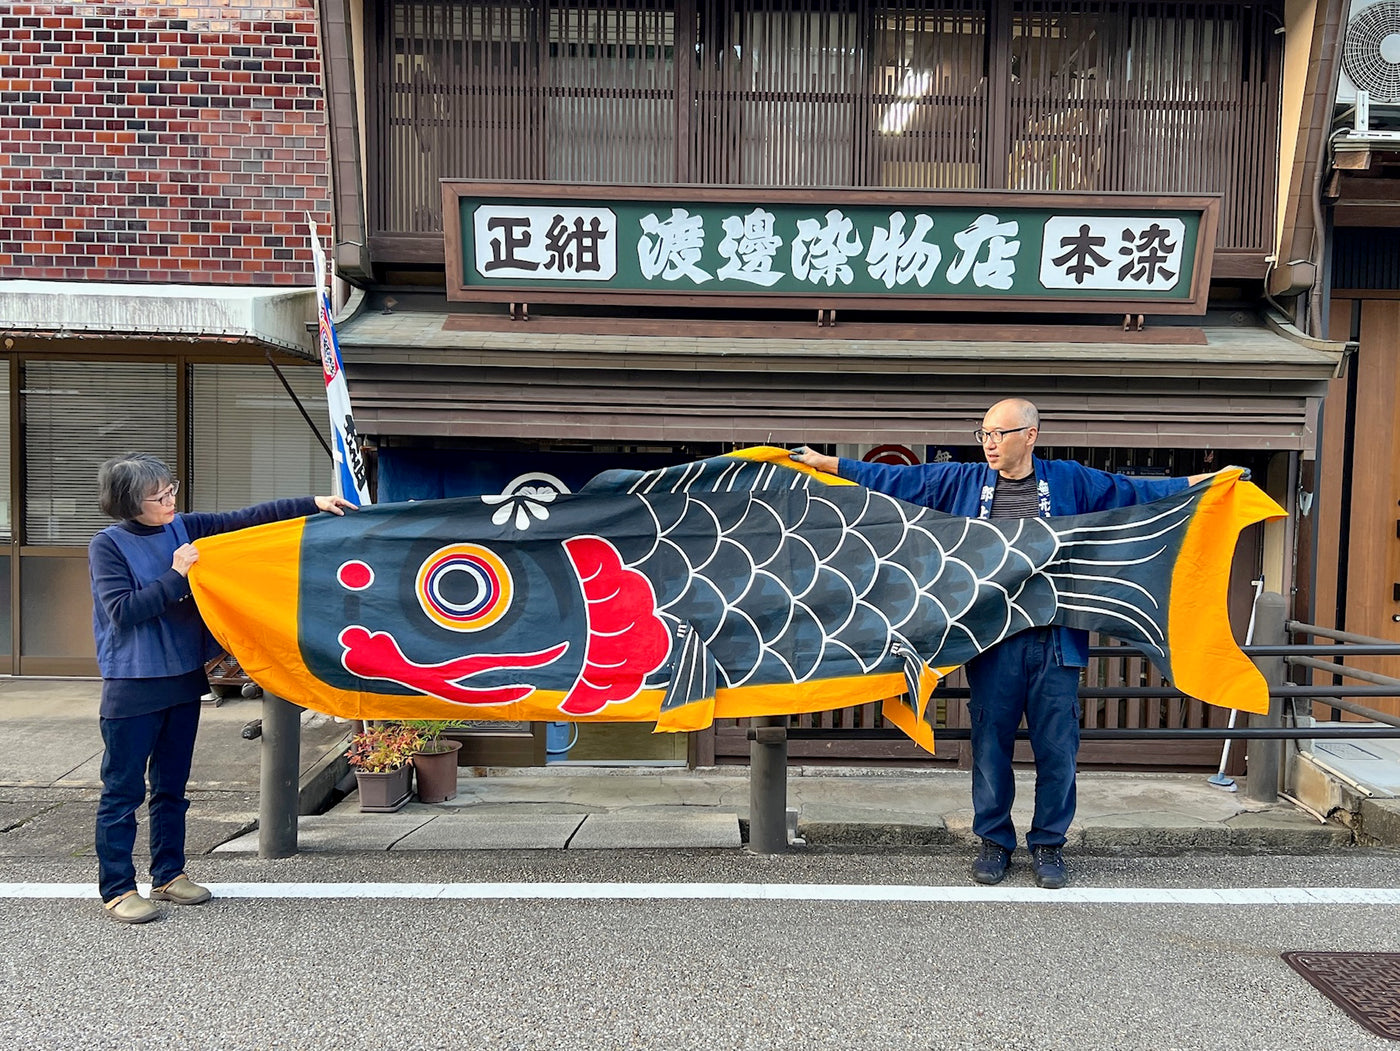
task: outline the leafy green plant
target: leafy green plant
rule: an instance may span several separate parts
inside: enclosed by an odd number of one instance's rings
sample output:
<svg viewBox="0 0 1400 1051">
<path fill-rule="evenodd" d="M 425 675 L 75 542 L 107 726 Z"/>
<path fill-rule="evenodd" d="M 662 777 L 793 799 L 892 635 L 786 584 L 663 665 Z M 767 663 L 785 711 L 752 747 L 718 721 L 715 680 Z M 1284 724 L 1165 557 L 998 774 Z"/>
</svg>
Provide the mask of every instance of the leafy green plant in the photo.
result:
<svg viewBox="0 0 1400 1051">
<path fill-rule="evenodd" d="M 406 724 L 387 723 L 368 726 L 353 735 L 346 753 L 349 764 L 355 769 L 369 772 L 382 773 L 392 771 L 410 763 L 412 754 L 423 745 L 423 736 L 420 731 Z"/>
<path fill-rule="evenodd" d="M 422 739 L 421 743 L 417 751 L 428 753 L 435 753 L 447 750 L 441 743 L 441 735 L 445 730 L 462 727 L 466 724 L 460 720 L 406 720 L 401 724 L 417 731 Z"/>
</svg>

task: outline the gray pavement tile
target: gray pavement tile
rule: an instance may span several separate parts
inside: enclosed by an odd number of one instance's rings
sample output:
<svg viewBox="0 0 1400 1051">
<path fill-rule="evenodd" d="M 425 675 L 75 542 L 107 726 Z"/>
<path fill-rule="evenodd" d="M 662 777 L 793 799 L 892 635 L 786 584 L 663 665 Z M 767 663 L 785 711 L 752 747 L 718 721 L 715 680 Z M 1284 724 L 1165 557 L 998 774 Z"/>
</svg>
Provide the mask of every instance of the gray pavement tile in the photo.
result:
<svg viewBox="0 0 1400 1051">
<path fill-rule="evenodd" d="M 212 852 L 222 844 L 254 830 L 257 826 L 259 801 L 255 794 L 227 794 L 214 798 L 198 795 L 192 796 L 192 804 L 187 816 L 186 841 L 186 854 L 191 857 Z M 144 825 L 138 834 L 138 841 L 144 840 Z"/>
<path fill-rule="evenodd" d="M 96 782 L 94 761 L 99 759 L 103 749 L 95 706 L 90 719 L 79 721 L 68 719 L 17 718 L 8 712 L 4 724 L 6 737 L 13 741 L 23 741 L 23 747 L 7 748 L 0 779 L 9 784 L 30 784 L 49 785 L 64 781 Z M 93 765 L 94 776 L 78 775 L 76 771 Z"/>
<path fill-rule="evenodd" d="M 70 857 L 94 850 L 95 800 L 11 802 L 0 804 L 0 857 L 11 858 L 40 857 Z"/>
<path fill-rule="evenodd" d="M 1400 741 L 1368 740 L 1363 741 L 1321 740 L 1312 743 L 1313 756 L 1332 770 L 1351 780 L 1367 787 L 1372 796 L 1400 796 Z"/>
<path fill-rule="evenodd" d="M 710 847 L 739 848 L 742 844 L 737 815 L 706 808 L 649 807 L 642 809 L 589 814 L 568 845 L 573 849 L 648 848 L 691 848 Z"/>
<path fill-rule="evenodd" d="M 358 814 L 354 816 L 305 816 L 298 819 L 297 847 L 302 852 L 387 851 L 398 841 L 433 818 L 424 814 Z M 254 831 L 218 846 L 214 852 L 256 852 L 259 846 L 258 833 Z"/>
<path fill-rule="evenodd" d="M 1303 814 L 1275 810 L 1258 813 L 1244 813 L 1224 822 L 1203 822 L 1192 817 L 1174 814 L 1136 814 L 1129 818 L 1122 816 L 1107 822 L 1085 822 L 1080 826 L 1082 846 L 1092 849 L 1171 849 L 1175 850 L 1323 849 L 1345 846 L 1351 842 L 1351 831 L 1343 826 L 1320 823 Z"/>
<path fill-rule="evenodd" d="M 727 804 L 731 797 L 747 804 L 749 789 L 748 778 L 720 777 L 674 769 L 661 771 L 633 768 L 597 769 L 591 768 L 564 770 L 553 768 L 537 768 L 526 772 L 513 771 L 491 774 L 485 777 L 463 777 L 459 779 L 457 798 L 442 805 L 462 807 L 473 806 L 480 802 L 541 803 L 565 799 L 596 810 L 614 809 L 619 807 L 713 805 L 718 801 Z"/>
<path fill-rule="evenodd" d="M 445 814 L 421 826 L 394 844 L 392 850 L 423 850 L 564 849 L 584 820 L 585 814 L 547 814 L 536 811 L 524 812 L 517 808 L 510 812 Z"/>
<path fill-rule="evenodd" d="M 93 793 L 84 793 L 88 798 L 75 794 L 66 799 L 29 802 L 0 803 L 0 858 L 94 856 L 96 800 Z M 257 796 L 232 794 L 211 797 L 196 795 L 187 817 L 186 852 L 192 857 L 210 852 L 220 844 L 253 828 L 257 818 Z M 134 853 L 137 857 L 148 857 L 148 810 L 143 806 L 137 813 L 137 832 Z"/>
</svg>

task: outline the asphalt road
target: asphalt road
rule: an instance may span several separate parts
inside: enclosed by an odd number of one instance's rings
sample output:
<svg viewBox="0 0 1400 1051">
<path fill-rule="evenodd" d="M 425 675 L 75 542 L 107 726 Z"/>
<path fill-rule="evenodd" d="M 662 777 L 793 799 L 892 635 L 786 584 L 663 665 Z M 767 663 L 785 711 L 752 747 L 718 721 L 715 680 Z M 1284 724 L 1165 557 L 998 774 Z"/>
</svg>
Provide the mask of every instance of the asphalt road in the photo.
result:
<svg viewBox="0 0 1400 1051">
<path fill-rule="evenodd" d="M 199 858 L 195 878 L 232 887 L 258 883 L 272 897 L 228 896 L 134 929 L 107 921 L 94 898 L 33 898 L 16 889 L 21 883 L 55 892 L 93 880 L 91 859 L 6 861 L 0 877 L 8 887 L 0 909 L 0 1047 L 21 1049 L 524 1048 L 864 1049 L 945 1048 L 1345 1051 L 1397 1046 L 1366 1032 L 1278 958 L 1287 949 L 1400 952 L 1400 907 L 1394 894 L 1400 852 L 1351 850 L 1315 856 L 1074 857 L 1073 885 L 1103 896 L 1131 887 L 1143 899 L 1169 888 L 1385 888 L 1385 904 L 1196 904 L 1152 899 L 1129 904 L 1069 900 L 853 901 L 791 901 L 744 897 L 743 887 L 718 899 L 649 898 L 651 883 L 672 894 L 676 884 L 813 885 L 969 890 L 965 852 L 806 853 L 768 858 L 740 852 L 555 851 L 301 856 L 274 862 L 236 856 Z M 624 882 L 634 899 L 493 897 L 477 884 Z M 417 884 L 446 884 L 475 897 L 403 898 Z M 308 897 L 325 883 L 342 884 L 346 898 Z M 1006 886 L 1032 887 L 1023 857 Z"/>
</svg>

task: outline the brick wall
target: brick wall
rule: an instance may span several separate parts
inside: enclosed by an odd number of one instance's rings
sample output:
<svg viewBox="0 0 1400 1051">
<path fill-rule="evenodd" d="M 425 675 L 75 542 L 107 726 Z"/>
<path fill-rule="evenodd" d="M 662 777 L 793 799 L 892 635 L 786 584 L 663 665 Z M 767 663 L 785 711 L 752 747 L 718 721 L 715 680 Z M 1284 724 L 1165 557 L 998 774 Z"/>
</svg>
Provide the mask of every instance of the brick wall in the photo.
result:
<svg viewBox="0 0 1400 1051">
<path fill-rule="evenodd" d="M 307 284 L 311 272 L 305 216 L 309 211 L 325 232 L 330 198 L 330 173 L 314 0 L 229 0 L 186 5 L 158 1 L 139 4 L 0 3 L 0 278 L 270 285 Z"/>
</svg>

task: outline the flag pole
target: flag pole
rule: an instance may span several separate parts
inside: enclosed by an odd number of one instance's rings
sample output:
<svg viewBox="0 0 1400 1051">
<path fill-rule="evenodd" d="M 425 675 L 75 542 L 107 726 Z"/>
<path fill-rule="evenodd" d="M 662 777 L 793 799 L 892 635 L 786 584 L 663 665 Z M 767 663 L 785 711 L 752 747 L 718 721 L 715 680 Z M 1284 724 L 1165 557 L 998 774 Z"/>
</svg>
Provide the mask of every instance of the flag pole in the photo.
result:
<svg viewBox="0 0 1400 1051">
<path fill-rule="evenodd" d="M 308 213 L 307 218 L 315 272 L 318 313 L 318 341 L 326 392 L 331 430 L 334 494 L 361 506 L 371 503 L 366 467 L 354 423 L 338 341 L 333 322 L 327 281 L 328 267 L 315 222 Z"/>
</svg>

